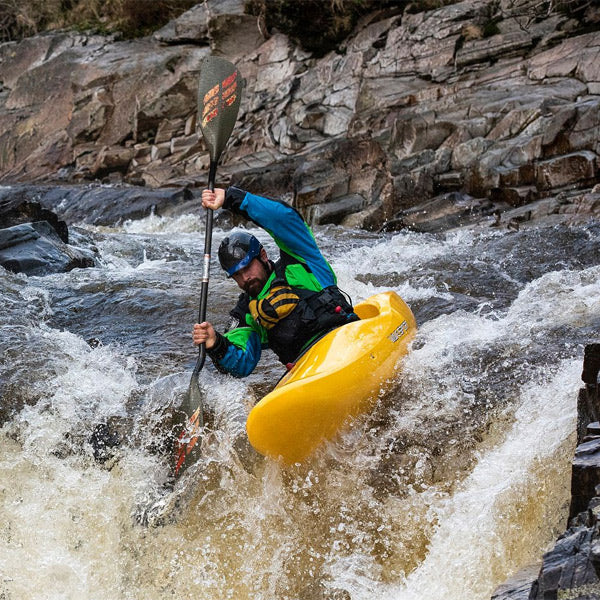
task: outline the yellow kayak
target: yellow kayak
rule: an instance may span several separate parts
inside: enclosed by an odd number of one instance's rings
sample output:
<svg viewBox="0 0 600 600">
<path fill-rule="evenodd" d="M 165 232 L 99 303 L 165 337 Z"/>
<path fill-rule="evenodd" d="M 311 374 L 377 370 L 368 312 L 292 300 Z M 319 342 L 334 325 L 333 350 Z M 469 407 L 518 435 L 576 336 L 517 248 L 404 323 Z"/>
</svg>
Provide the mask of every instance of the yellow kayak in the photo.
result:
<svg viewBox="0 0 600 600">
<path fill-rule="evenodd" d="M 307 350 L 273 390 L 255 405 L 249 414 L 246 425 L 249 442 L 260 454 L 281 460 L 288 465 L 302 461 L 326 440 L 331 439 L 351 418 L 371 410 L 381 391 L 385 391 L 393 378 L 398 360 L 407 353 L 409 343 L 416 333 L 416 322 L 410 309 L 395 292 L 385 292 L 373 296 L 355 306 L 355 311 L 361 320 L 349 323 L 330 332 Z"/>
</svg>

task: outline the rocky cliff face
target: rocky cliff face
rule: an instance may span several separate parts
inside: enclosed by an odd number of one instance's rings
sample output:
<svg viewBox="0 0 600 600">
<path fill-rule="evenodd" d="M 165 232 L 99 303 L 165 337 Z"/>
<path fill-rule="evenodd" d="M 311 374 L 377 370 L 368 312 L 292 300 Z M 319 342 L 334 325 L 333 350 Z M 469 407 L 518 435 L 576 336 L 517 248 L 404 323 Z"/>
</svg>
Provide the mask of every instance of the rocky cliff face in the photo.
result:
<svg viewBox="0 0 600 600">
<path fill-rule="evenodd" d="M 599 212 L 600 196 L 588 192 L 600 179 L 600 18 L 591 6 L 576 15 L 544 10 L 538 1 L 469 0 L 432 11 L 412 13 L 399 9 L 365 16 L 341 48 L 317 60 L 281 33 L 267 33 L 258 18 L 245 14 L 243 0 L 209 1 L 199 4 L 150 38 L 133 41 L 64 32 L 47 34 L 0 46 L 0 182 L 83 182 L 100 180 L 152 187 L 204 185 L 208 156 L 196 132 L 196 89 L 200 60 L 215 51 L 237 63 L 247 82 L 238 124 L 222 161 L 220 177 L 270 195 L 287 196 L 313 222 L 335 222 L 373 228 L 410 226 L 424 231 L 461 224 L 476 216 L 495 214 L 498 222 L 509 209 L 513 219 L 524 220 L 537 215 Z"/>
</svg>

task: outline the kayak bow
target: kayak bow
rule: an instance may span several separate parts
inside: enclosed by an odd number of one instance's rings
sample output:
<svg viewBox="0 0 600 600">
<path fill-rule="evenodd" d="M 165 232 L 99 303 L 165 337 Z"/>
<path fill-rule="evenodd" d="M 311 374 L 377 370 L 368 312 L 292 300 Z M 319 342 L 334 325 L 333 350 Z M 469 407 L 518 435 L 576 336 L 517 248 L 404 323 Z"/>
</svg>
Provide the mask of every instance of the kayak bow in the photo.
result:
<svg viewBox="0 0 600 600">
<path fill-rule="evenodd" d="M 249 414 L 246 426 L 250 443 L 261 454 L 280 460 L 289 465 L 302 461 L 325 441 L 332 438 L 354 417 L 371 410 L 381 392 L 389 388 L 399 359 L 407 353 L 409 344 L 416 332 L 416 322 L 410 309 L 395 292 L 385 292 L 371 297 L 354 307 L 361 320 L 349 323 L 330 332 L 308 349 L 272 391 L 256 404 Z"/>
</svg>

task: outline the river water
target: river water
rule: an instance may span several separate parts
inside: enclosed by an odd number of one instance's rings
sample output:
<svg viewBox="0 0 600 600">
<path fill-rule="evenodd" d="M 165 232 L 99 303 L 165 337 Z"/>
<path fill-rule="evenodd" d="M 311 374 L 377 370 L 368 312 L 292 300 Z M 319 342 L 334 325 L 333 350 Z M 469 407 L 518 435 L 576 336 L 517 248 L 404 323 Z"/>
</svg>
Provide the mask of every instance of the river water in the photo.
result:
<svg viewBox="0 0 600 600">
<path fill-rule="evenodd" d="M 540 226 L 519 231 L 461 230 L 439 235 L 410 233 L 374 234 L 331 227 L 316 228 L 318 242 L 336 270 L 340 286 L 357 301 L 383 290 L 396 290 L 414 310 L 420 329 L 393 389 L 370 414 L 303 465 L 286 468 L 255 454 L 244 439 L 244 420 L 249 404 L 271 388 L 282 369 L 266 352 L 257 371 L 245 381 L 225 377 L 208 364 L 202 374 L 203 390 L 216 415 L 215 430 L 204 438 L 203 458 L 170 490 L 164 438 L 172 405 L 180 401 L 196 357 L 189 332 L 196 317 L 203 244 L 201 217 L 185 216 L 168 219 L 152 217 L 111 230 L 88 230 L 101 256 L 98 267 L 43 277 L 23 277 L 1 271 L 0 374 L 4 424 L 0 430 L 0 599 L 149 600 L 162 599 L 342 600 L 485 600 L 508 575 L 539 557 L 566 524 L 578 392 L 584 344 L 596 340 L 600 324 L 600 224 Z M 221 327 L 238 291 L 213 267 L 208 317 Z M 90 442 L 94 430 L 107 422 L 116 447 L 103 451 Z M 216 228 L 214 248 L 226 231 Z M 257 235 L 273 249 L 263 232 Z"/>
</svg>

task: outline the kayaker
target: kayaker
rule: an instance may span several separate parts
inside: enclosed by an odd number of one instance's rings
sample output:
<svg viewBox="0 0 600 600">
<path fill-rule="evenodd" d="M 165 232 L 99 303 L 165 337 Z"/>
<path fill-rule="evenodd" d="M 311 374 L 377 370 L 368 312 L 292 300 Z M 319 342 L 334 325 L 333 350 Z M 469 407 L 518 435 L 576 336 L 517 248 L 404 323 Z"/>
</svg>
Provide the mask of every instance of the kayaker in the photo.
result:
<svg viewBox="0 0 600 600">
<path fill-rule="evenodd" d="M 238 230 L 226 237 L 219 246 L 218 255 L 221 266 L 243 291 L 232 311 L 229 328 L 223 333 L 217 332 L 209 321 L 193 325 L 193 341 L 197 345 L 205 342 L 208 355 L 218 369 L 238 377 L 245 377 L 253 371 L 259 361 L 262 349 L 271 348 L 283 364 L 290 367 L 298 356 L 317 339 L 332 329 L 357 319 L 350 301 L 337 287 L 335 273 L 322 255 L 307 224 L 298 212 L 284 202 L 265 198 L 234 187 L 226 189 L 203 190 L 202 203 L 208 209 L 216 210 L 222 207 L 253 222 L 268 232 L 278 245 L 280 256 L 275 262 L 270 260 L 265 249 L 256 237 L 246 231 Z"/>
</svg>

